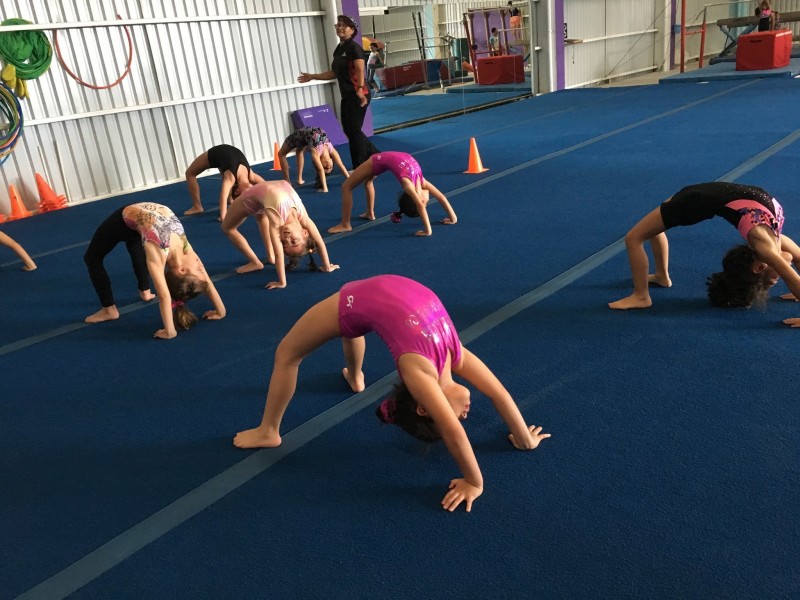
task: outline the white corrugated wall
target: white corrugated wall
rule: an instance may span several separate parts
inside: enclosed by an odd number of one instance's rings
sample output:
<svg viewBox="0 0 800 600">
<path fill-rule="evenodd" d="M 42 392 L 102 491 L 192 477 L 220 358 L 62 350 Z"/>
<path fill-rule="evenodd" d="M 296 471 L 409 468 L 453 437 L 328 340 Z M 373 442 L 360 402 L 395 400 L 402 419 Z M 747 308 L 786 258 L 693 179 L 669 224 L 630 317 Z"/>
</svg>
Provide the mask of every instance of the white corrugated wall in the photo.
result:
<svg viewBox="0 0 800 600">
<path fill-rule="evenodd" d="M 334 103 L 331 83 L 298 86 L 295 81 L 300 71 L 319 72 L 329 69 L 329 56 L 336 38 L 326 40 L 320 0 L 200 1 L 176 0 L 160 3 L 135 0 L 109 0 L 50 2 L 30 0 L 3 0 L 4 18 L 20 17 L 38 24 L 82 24 L 114 21 L 119 13 L 132 37 L 134 51 L 130 75 L 112 89 L 98 90 L 86 88 L 69 77 L 54 56 L 50 69 L 38 79 L 29 82 L 30 99 L 23 102 L 24 129 L 22 138 L 0 170 L 0 182 L 5 190 L 14 183 L 30 208 L 37 202 L 34 173 L 43 173 L 57 193 L 69 192 L 72 202 L 96 199 L 182 179 L 186 167 L 198 155 L 214 144 L 229 143 L 240 147 L 254 164 L 272 159 L 274 142 L 281 142 L 291 129 L 290 112 L 298 108 Z M 113 82 L 124 70 L 130 48 L 123 27 L 109 26 L 62 29 L 57 37 L 65 64 L 87 82 L 101 84 Z M 0 192 L 0 212 L 9 213 L 7 194 Z M 151 21 L 170 19 L 180 22 L 157 24 Z M 44 32 L 52 42 L 53 31 Z"/>
<path fill-rule="evenodd" d="M 565 47 L 565 84 L 567 88 L 590 85 L 661 68 L 664 62 L 663 51 L 658 41 L 659 35 L 663 36 L 666 3 L 653 0 L 566 0 L 564 6 L 564 18 L 568 40 L 576 40 Z"/>
</svg>

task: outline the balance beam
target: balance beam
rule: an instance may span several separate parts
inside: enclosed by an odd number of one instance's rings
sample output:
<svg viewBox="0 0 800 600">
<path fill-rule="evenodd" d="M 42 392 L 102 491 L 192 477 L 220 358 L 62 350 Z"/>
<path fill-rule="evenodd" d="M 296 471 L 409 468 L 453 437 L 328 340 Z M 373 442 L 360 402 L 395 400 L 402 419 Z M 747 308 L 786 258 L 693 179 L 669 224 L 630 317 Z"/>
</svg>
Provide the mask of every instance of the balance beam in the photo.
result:
<svg viewBox="0 0 800 600">
<path fill-rule="evenodd" d="M 753 15 L 753 16 L 718 19 L 716 23 L 719 28 L 726 27 L 730 28 L 743 27 L 751 25 L 757 25 L 760 19 L 759 17 Z M 780 22 L 783 23 L 800 21 L 800 11 L 790 12 L 780 13 Z"/>
</svg>

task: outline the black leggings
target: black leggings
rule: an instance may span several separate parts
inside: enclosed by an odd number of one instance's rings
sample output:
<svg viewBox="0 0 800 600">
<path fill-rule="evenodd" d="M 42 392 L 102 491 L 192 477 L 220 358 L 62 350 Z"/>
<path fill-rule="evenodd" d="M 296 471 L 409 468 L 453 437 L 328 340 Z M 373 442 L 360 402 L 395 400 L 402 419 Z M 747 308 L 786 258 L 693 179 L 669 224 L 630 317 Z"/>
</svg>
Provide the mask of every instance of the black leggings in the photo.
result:
<svg viewBox="0 0 800 600">
<path fill-rule="evenodd" d="M 109 276 L 103 264 L 104 259 L 114 248 L 119 242 L 124 242 L 131 259 L 132 266 L 137 280 L 137 286 L 140 291 L 149 290 L 150 284 L 146 256 L 141 236 L 138 231 L 130 229 L 123 220 L 122 213 L 125 207 L 121 207 L 113 213 L 98 227 L 93 236 L 84 256 L 84 261 L 87 267 L 89 275 L 102 307 L 109 307 L 115 304 Z"/>
<path fill-rule="evenodd" d="M 354 169 L 374 154 L 380 152 L 363 132 L 362 128 L 369 102 L 363 107 L 359 106 L 359 96 L 342 96 L 340 109 L 343 132 L 348 137 L 352 167 Z"/>
</svg>

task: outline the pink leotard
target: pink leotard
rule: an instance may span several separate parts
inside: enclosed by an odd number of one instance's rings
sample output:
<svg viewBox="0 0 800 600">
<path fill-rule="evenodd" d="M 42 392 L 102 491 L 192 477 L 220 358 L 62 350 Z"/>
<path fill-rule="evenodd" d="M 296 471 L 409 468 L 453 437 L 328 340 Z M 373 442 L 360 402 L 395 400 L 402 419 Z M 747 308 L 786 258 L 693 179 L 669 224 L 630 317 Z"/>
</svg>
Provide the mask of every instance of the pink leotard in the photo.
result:
<svg viewBox="0 0 800 600">
<path fill-rule="evenodd" d="M 748 235 L 753 228 L 759 225 L 767 225 L 779 239 L 784 222 L 784 218 L 782 206 L 773 198 L 772 203 L 775 210 L 775 215 L 764 206 L 752 200 L 743 199 L 733 201 L 726 204 L 728 208 L 738 211 L 742 216 L 738 223 L 737 228 L 744 240 L 748 242 Z"/>
<path fill-rule="evenodd" d="M 371 155 L 373 176 L 377 176 L 388 170 L 395 176 L 398 181 L 402 184 L 402 178 L 407 178 L 416 186 L 418 182 L 422 182 L 423 176 L 419 163 L 409 154 L 389 151 Z"/>
<path fill-rule="evenodd" d="M 276 212 L 279 216 L 282 223 L 286 222 L 293 209 L 297 211 L 298 219 L 306 216 L 306 211 L 300 198 L 289 183 L 282 181 L 268 181 L 257 184 L 248 189 L 237 198 L 242 203 L 249 216 L 269 210 Z"/>
<path fill-rule="evenodd" d="M 461 359 L 461 345 L 455 327 L 438 297 L 429 289 L 415 281 L 398 275 L 380 275 L 374 277 L 347 283 L 340 289 L 339 304 L 339 323 L 342 336 L 348 338 L 357 338 L 373 330 L 386 343 L 396 364 L 402 354 L 409 353 L 418 354 L 431 361 L 440 376 L 444 369 L 449 353 L 452 364 L 457 364 Z"/>
</svg>

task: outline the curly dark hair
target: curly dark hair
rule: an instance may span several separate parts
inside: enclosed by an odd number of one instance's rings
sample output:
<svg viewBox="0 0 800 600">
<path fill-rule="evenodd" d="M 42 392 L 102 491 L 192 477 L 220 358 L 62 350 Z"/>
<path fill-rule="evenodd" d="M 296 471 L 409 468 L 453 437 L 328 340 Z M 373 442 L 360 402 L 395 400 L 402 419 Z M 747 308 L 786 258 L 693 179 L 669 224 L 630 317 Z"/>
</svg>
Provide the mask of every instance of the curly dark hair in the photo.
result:
<svg viewBox="0 0 800 600">
<path fill-rule="evenodd" d="M 397 425 L 414 437 L 427 443 L 431 443 L 441 440 L 441 436 L 432 418 L 426 415 L 417 414 L 417 402 L 413 397 L 405 384 L 401 382 L 395 386 L 392 395 L 383 400 L 376 410 L 376 415 L 381 422 Z"/>
<path fill-rule="evenodd" d="M 172 301 L 179 303 L 173 307 L 173 317 L 176 328 L 188 330 L 197 322 L 198 318 L 192 311 L 188 309 L 184 303 L 208 291 L 208 283 L 191 276 L 182 276 L 168 269 L 165 273 L 165 277 Z"/>
<path fill-rule="evenodd" d="M 765 272 L 753 272 L 753 263 L 759 259 L 754 250 L 747 245 L 739 245 L 728 251 L 722 261 L 723 271 L 712 274 L 707 280 L 708 296 L 713 306 L 720 307 L 737 307 L 741 308 L 764 307 L 771 285 Z"/>
</svg>

